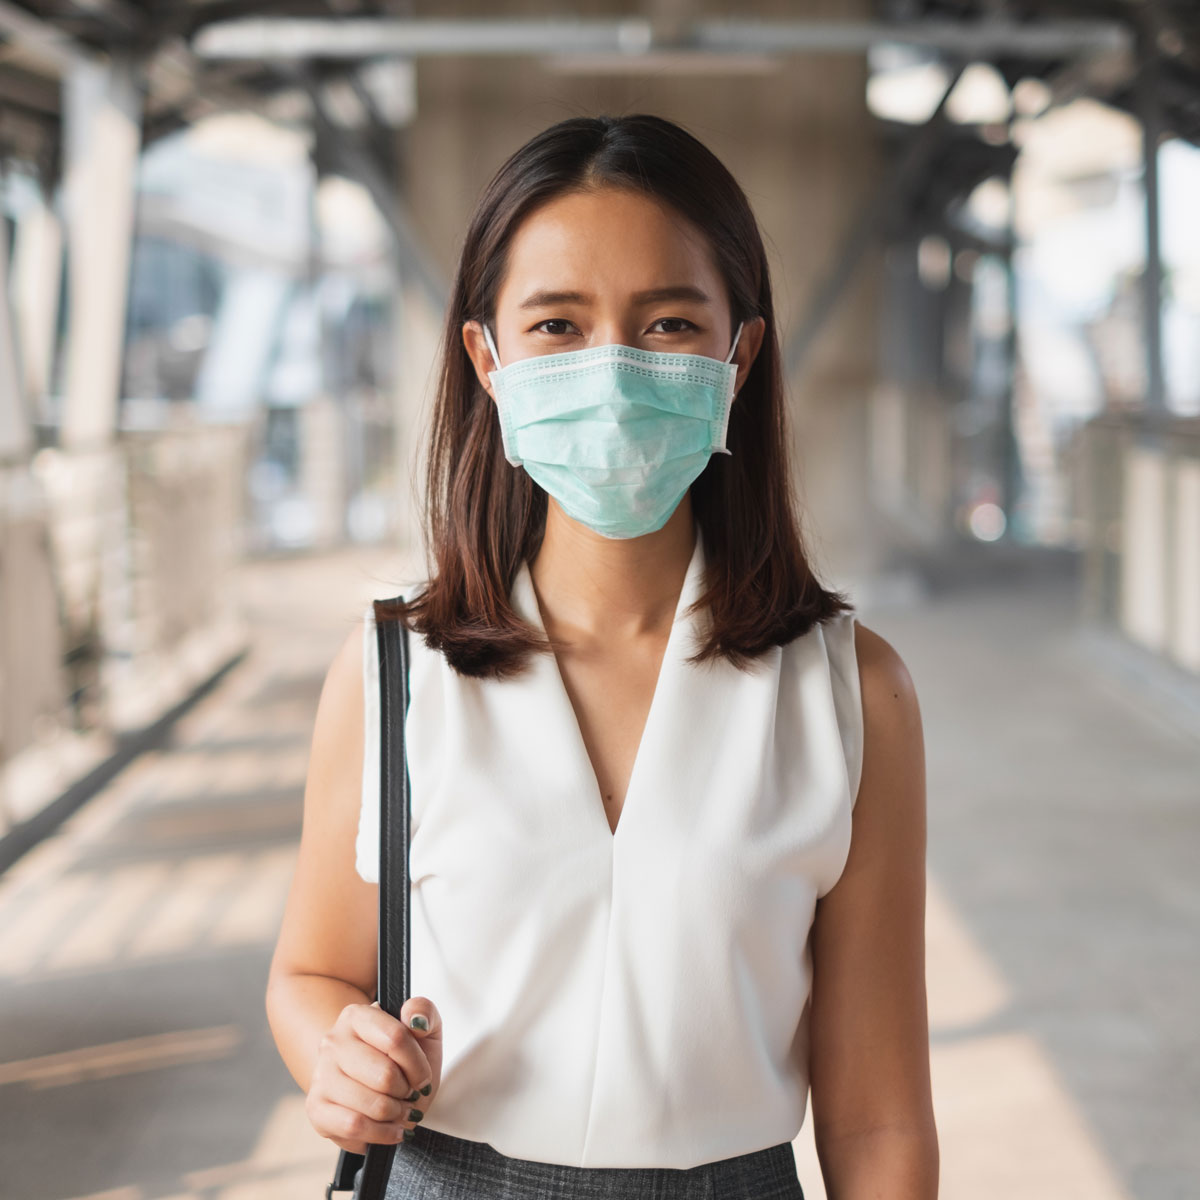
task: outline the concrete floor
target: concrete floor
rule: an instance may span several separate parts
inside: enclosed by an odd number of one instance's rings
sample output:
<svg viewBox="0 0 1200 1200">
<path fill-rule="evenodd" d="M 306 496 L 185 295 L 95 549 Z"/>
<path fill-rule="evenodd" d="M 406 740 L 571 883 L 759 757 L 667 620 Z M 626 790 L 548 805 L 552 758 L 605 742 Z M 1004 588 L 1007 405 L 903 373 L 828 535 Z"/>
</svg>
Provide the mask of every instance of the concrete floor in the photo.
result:
<svg viewBox="0 0 1200 1200">
<path fill-rule="evenodd" d="M 1178 1200 L 1200 1196 L 1200 1039 L 1195 1018 L 1200 982 L 1200 704 L 1190 683 L 1163 686 L 1168 676 L 1074 627 L 1074 587 L 1064 577 L 956 587 L 907 605 L 864 604 L 863 620 L 900 650 L 916 682 L 925 722 L 929 789 L 928 969 L 933 1071 L 942 1155 L 942 1197 Z M 268 1200 L 321 1195 L 337 1153 L 308 1127 L 301 1095 L 278 1058 L 263 1012 L 265 975 L 294 859 L 312 718 L 325 666 L 370 596 L 396 592 L 407 565 L 385 554 L 359 552 L 252 564 L 238 578 L 257 632 L 252 653 L 176 725 L 170 743 L 142 757 L 0 881 L 0 1194 L 7 1200 Z M 824 1196 L 807 1127 L 795 1147 L 808 1200 Z"/>
</svg>

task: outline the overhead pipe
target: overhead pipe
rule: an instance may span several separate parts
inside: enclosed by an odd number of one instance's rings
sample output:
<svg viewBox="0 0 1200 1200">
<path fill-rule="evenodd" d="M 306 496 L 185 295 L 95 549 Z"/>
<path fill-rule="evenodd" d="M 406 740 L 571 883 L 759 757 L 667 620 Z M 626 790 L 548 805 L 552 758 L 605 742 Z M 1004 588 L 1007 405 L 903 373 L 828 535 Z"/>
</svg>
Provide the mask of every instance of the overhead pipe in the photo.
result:
<svg viewBox="0 0 1200 1200">
<path fill-rule="evenodd" d="M 502 55 L 623 52 L 636 53 L 649 48 L 653 39 L 652 25 L 648 20 L 450 19 L 347 17 L 334 18 L 254 17 L 215 22 L 196 31 L 191 44 L 197 56 L 208 58 L 286 59 L 309 58 L 376 58 L 390 56 Z"/>
<path fill-rule="evenodd" d="M 777 54 L 802 53 L 861 54 L 880 43 L 901 43 L 939 51 L 964 60 L 1011 56 L 1043 60 L 1122 51 L 1130 48 L 1132 35 L 1123 25 L 1112 21 L 1086 20 L 1052 20 L 1025 22 L 995 18 L 980 20 L 921 19 L 908 22 L 763 21 L 748 19 L 719 19 L 696 23 L 696 45 L 702 49 Z"/>
</svg>

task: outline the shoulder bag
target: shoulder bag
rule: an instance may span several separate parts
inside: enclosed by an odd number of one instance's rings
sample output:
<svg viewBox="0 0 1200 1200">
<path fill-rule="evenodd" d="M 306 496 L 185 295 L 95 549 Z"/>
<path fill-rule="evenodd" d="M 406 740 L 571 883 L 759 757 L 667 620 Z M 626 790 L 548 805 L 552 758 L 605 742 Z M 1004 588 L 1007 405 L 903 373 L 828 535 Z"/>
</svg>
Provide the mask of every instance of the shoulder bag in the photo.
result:
<svg viewBox="0 0 1200 1200">
<path fill-rule="evenodd" d="M 411 817 L 410 790 L 404 727 L 409 705 L 408 632 L 403 620 L 382 618 L 382 611 L 403 597 L 375 601 L 374 606 L 379 661 L 381 777 L 377 996 L 382 1010 L 396 1017 L 410 993 L 410 949 L 411 929 L 408 849 Z M 326 1200 L 339 1191 L 353 1191 L 354 1200 L 383 1200 L 396 1149 L 396 1144 L 369 1144 L 364 1156 L 341 1149 L 332 1180 L 326 1187 Z"/>
</svg>

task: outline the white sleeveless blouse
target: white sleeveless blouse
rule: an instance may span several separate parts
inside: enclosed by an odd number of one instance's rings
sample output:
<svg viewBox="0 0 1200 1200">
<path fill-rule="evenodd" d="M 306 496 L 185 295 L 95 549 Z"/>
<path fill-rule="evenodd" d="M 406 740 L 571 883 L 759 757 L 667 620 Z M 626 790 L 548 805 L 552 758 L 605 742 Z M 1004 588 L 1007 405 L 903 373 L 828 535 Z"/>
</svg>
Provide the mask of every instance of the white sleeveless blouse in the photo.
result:
<svg viewBox="0 0 1200 1200">
<path fill-rule="evenodd" d="M 535 654 L 527 673 L 504 682 L 461 677 L 417 635 L 411 636 L 411 705 L 406 726 L 412 794 L 412 992 L 436 1003 L 444 1021 L 444 1071 L 424 1126 L 486 1144 L 508 1156 L 585 1167 L 690 1167 L 791 1141 L 798 1134 L 807 1106 L 811 925 L 816 901 L 835 885 L 846 863 L 862 757 L 862 711 L 851 612 L 763 654 L 749 674 L 722 661 L 699 668 L 685 663 L 706 615 L 685 612 L 701 590 L 704 556 L 699 528 L 616 833 L 611 832 L 585 745 L 553 654 Z M 356 867 L 362 878 L 377 883 L 379 825 L 378 660 L 372 608 L 367 606 L 364 645 L 365 746 Z M 527 563 L 515 578 L 512 601 L 522 617 L 544 630 Z"/>
</svg>

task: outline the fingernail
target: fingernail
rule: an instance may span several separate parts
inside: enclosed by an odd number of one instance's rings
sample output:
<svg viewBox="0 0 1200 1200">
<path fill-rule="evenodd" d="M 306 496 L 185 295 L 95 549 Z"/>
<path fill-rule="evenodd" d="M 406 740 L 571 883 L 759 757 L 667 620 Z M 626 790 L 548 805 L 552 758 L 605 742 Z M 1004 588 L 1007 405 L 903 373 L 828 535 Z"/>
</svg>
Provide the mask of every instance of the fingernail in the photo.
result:
<svg viewBox="0 0 1200 1200">
<path fill-rule="evenodd" d="M 408 1120 L 418 1123 L 423 1120 L 424 1114 L 421 1110 L 415 1109 L 411 1109 L 408 1116 Z"/>
<path fill-rule="evenodd" d="M 419 1089 L 420 1093 L 425 1096 L 429 1096 L 431 1092 L 432 1088 L 432 1084 L 428 1083 Z"/>
<path fill-rule="evenodd" d="M 411 1130 L 405 1129 L 402 1136 L 404 1141 L 410 1141 L 416 1136 L 416 1130 Z"/>
<path fill-rule="evenodd" d="M 418 1014 L 412 1017 L 410 1021 L 410 1028 L 427 1031 L 429 1027 L 427 1019 L 423 1016 Z"/>
<path fill-rule="evenodd" d="M 412 1093 L 405 1098 L 409 1102 L 414 1102 L 419 1099 L 420 1093 L 418 1089 L 414 1089 Z"/>
</svg>

